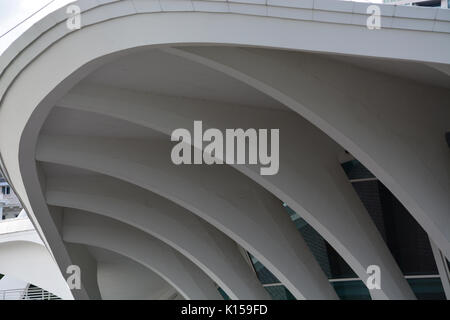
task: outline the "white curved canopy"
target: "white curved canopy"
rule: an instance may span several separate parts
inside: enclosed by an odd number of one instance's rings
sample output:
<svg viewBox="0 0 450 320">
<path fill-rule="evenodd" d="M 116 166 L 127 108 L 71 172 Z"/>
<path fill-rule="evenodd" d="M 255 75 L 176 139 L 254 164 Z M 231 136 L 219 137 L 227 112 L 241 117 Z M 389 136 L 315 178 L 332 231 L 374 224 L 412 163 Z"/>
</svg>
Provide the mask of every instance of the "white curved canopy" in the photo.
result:
<svg viewBox="0 0 450 320">
<path fill-rule="evenodd" d="M 443 135 L 450 129 L 449 83 L 450 47 L 449 17 L 443 11 L 382 5 L 381 30 L 368 30 L 365 25 L 367 4 L 331 1 L 142 1 L 80 1 L 82 28 L 75 31 L 67 29 L 65 7 L 52 13 L 27 30 L 0 58 L 0 135 L 10 137 L 0 141 L 1 165 L 62 270 L 80 260 L 88 270 L 85 288 L 72 292 L 76 298 L 100 298 L 95 259 L 78 258 L 68 241 L 89 246 L 95 246 L 125 254 L 124 248 L 106 246 L 115 236 L 95 237 L 95 228 L 68 228 L 64 218 L 72 208 L 90 211 L 94 222 L 102 215 L 117 219 L 115 232 L 158 238 L 158 244 L 185 262 L 170 277 L 150 264 L 144 249 L 132 257 L 168 281 L 186 298 L 216 298 L 215 281 L 233 298 L 263 298 L 267 296 L 237 248 L 242 247 L 261 261 L 297 298 L 334 299 L 337 295 L 282 207 L 284 201 L 325 238 L 363 281 L 367 278 L 366 267 L 375 264 L 383 268 L 384 287 L 370 293 L 374 299 L 413 299 L 413 294 L 396 263 L 340 167 L 339 156 L 346 149 L 376 175 L 404 205 L 442 252 L 450 258 L 450 155 Z M 170 133 L 177 128 L 190 128 L 194 120 L 202 120 L 206 128 L 280 128 L 280 172 L 273 176 L 259 176 L 259 168 L 249 165 L 219 166 L 174 166 L 170 161 Z M 174 282 L 184 273 L 194 270 L 203 285 Z M 216 239 L 208 246 L 201 246 L 206 239 Z M 163 217 L 164 208 L 177 208 Z M 77 226 L 78 215 L 68 215 Z M 125 195 L 119 192 L 122 182 Z"/>
</svg>

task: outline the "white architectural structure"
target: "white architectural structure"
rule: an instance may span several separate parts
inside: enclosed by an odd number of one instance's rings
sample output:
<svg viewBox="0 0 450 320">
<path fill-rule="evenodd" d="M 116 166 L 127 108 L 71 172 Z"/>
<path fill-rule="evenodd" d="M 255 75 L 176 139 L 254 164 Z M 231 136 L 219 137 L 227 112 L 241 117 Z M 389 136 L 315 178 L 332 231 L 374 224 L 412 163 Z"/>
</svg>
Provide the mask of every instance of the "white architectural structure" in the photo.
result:
<svg viewBox="0 0 450 320">
<path fill-rule="evenodd" d="M 72 295 L 67 284 L 50 253 L 45 247 L 30 221 L 23 210 L 17 218 L 7 219 L 0 222 L 0 274 L 6 275 L 0 279 L 0 300 L 11 299 L 21 299 L 32 298 L 45 299 L 46 297 L 35 295 L 39 292 L 36 290 L 27 297 L 28 287 L 32 284 L 41 288 L 40 295 L 44 293 L 43 289 L 54 294 L 63 299 L 72 299 Z"/>
<path fill-rule="evenodd" d="M 72 290 L 74 299 L 127 298 L 139 297 L 201 299 L 221 299 L 217 286 L 232 299 L 264 299 L 271 298 L 255 274 L 246 251 L 253 255 L 296 299 L 337 299 L 337 292 L 282 205 L 288 205 L 331 246 L 363 283 L 368 279 L 367 267 L 379 265 L 383 280 L 381 288 L 370 290 L 371 299 L 416 299 L 395 257 L 340 166 L 351 154 L 375 175 L 394 195 L 429 236 L 441 261 L 438 276 L 449 295 L 445 258 L 450 256 L 450 152 L 444 136 L 450 129 L 450 11 L 444 9 L 381 5 L 381 28 L 372 30 L 366 27 L 368 4 L 330 0 L 260 0 L 218 1 L 163 0 L 101 1 L 88 0 L 74 2 L 81 10 L 81 29 L 68 28 L 66 7 L 45 16 L 22 35 L 0 56 L 0 136 L 10 137 L 0 141 L 1 166 L 63 274 L 70 264 L 81 267 L 82 288 Z M 170 159 L 172 130 L 191 127 L 196 119 L 209 128 L 276 128 L 280 130 L 280 169 L 277 175 L 262 176 L 256 165 L 174 165 Z M 104 267 L 103 261 L 116 261 L 115 267 Z"/>
</svg>

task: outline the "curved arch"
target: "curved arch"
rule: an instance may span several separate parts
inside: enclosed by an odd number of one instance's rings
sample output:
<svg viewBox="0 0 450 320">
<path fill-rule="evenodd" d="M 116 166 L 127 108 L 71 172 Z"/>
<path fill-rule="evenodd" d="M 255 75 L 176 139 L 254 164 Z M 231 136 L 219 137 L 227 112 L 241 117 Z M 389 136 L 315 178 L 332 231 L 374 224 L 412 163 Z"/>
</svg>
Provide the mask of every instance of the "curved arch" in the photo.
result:
<svg viewBox="0 0 450 320">
<path fill-rule="evenodd" d="M 74 209 L 64 209 L 64 215 L 63 238 L 67 242 L 94 246 L 102 248 L 118 253 L 146 266 L 172 285 L 181 294 L 187 299 L 222 299 L 215 285 L 204 273 L 185 258 L 177 253 L 171 248 L 159 241 L 140 231 L 108 218 L 103 218 L 97 215 Z"/>
<path fill-rule="evenodd" d="M 242 81 L 276 99 L 304 117 L 331 137 L 353 154 L 383 182 L 404 205 L 444 253 L 450 258 L 450 200 L 448 196 L 450 192 L 450 157 L 443 135 L 450 122 L 439 120 L 439 116 L 449 119 L 448 103 L 450 96 L 448 92 L 437 89 L 429 96 L 420 86 L 400 81 L 394 81 L 389 76 L 372 76 L 365 71 L 352 67 L 344 66 L 316 57 L 310 57 L 302 61 L 290 53 L 271 52 L 254 49 L 222 48 L 199 48 L 171 49 L 164 50 L 208 66 Z M 422 106 L 433 96 L 433 114 L 430 118 L 430 111 Z M 345 77 L 344 81 L 332 83 L 333 73 Z M 409 122 L 404 122 L 404 109 L 410 112 Z M 366 87 L 361 87 L 361 79 L 370 84 Z M 382 95 L 372 94 L 381 90 Z M 355 88 L 362 91 L 355 94 Z M 373 91 L 366 91 L 369 86 Z M 291 86 L 294 81 L 297 85 Z M 339 117 L 338 112 L 344 115 Z"/>
<path fill-rule="evenodd" d="M 94 25 L 107 19 L 112 19 L 134 15 L 141 15 L 150 14 L 154 16 L 180 13 L 194 15 L 197 20 L 210 13 L 214 13 L 214 20 L 217 20 L 217 13 L 222 13 L 222 16 L 244 16 L 253 24 L 262 18 L 267 26 L 250 28 L 240 27 L 241 21 L 230 24 L 228 28 L 239 27 L 229 32 L 243 37 L 243 31 L 263 30 L 264 37 L 258 37 L 259 33 L 248 35 L 246 41 L 240 40 L 242 44 L 288 49 L 346 54 L 356 54 L 366 56 L 378 56 L 388 58 L 405 58 L 432 63 L 445 63 L 449 61 L 445 53 L 449 47 L 442 38 L 448 35 L 436 32 L 426 38 L 421 34 L 414 35 L 430 47 L 441 48 L 441 50 L 413 50 L 412 45 L 416 45 L 418 49 L 424 49 L 417 40 L 405 46 L 398 43 L 394 46 L 386 48 L 374 45 L 380 38 L 387 42 L 395 40 L 395 33 L 389 30 L 390 25 L 386 25 L 379 33 L 367 32 L 365 16 L 360 20 L 360 13 L 366 14 L 367 4 L 356 5 L 349 3 L 350 7 L 338 9 L 348 19 L 334 19 L 331 24 L 328 19 L 317 16 L 311 20 L 314 11 L 328 11 L 330 15 L 340 15 L 332 8 L 328 8 L 318 4 L 318 8 L 303 8 L 304 11 L 309 11 L 310 15 L 298 14 L 298 5 L 294 3 L 290 6 L 285 3 L 280 7 L 275 4 L 253 3 L 251 8 L 244 4 L 235 4 L 228 5 L 227 0 L 207 0 L 193 1 L 189 0 L 181 1 L 167 0 L 160 4 L 158 0 L 104 0 L 99 3 L 88 0 L 79 0 L 72 3 L 79 6 L 83 16 L 82 27 Z M 0 71 L 6 69 L 19 52 L 23 50 L 47 31 L 57 28 L 67 20 L 66 5 L 46 16 L 38 22 L 36 27 L 29 29 L 7 49 L 0 64 Z M 72 31 L 64 26 L 66 30 L 60 30 L 49 37 L 48 42 L 65 36 Z M 401 34 L 403 39 L 410 39 L 412 35 L 410 30 L 424 30 L 411 22 L 406 33 Z M 318 37 L 309 37 L 309 27 L 315 27 Z M 293 20 L 301 27 L 295 30 L 295 36 L 289 37 L 294 27 Z M 336 28 L 336 23 L 347 25 L 342 28 Z M 391 10 L 382 10 L 382 16 Z M 106 15 L 104 8 L 111 9 Z M 413 51 L 413 55 L 405 53 L 409 51 Z M 280 15 L 280 9 L 286 13 Z M 238 41 L 235 37 L 231 43 Z M 163 3 L 167 3 L 169 7 L 165 7 Z M 357 25 L 364 27 L 358 29 Z M 335 39 L 345 40 L 340 42 Z M 393 17 L 388 13 L 387 17 Z M 382 9 L 392 9 L 386 7 Z"/>
<path fill-rule="evenodd" d="M 284 31 L 303 31 L 306 38 L 312 40 L 308 36 L 309 28 L 297 28 L 303 25 L 299 23 L 293 27 L 293 22 L 288 19 L 276 28 L 271 24 L 263 25 L 262 20 L 266 22 L 268 18 L 256 17 L 235 25 L 241 30 L 234 29 L 233 22 L 223 35 L 223 20 L 234 22 L 239 19 L 233 14 L 220 16 L 220 21 L 215 14 L 207 33 L 204 26 L 208 14 L 163 14 L 151 19 L 144 20 L 142 15 L 131 24 L 131 18 L 110 19 L 117 16 L 118 9 L 114 14 L 97 14 L 97 20 L 112 19 L 104 23 L 114 27 L 107 32 L 121 37 L 124 41 L 112 41 L 107 37 L 102 37 L 103 28 L 99 25 L 94 26 L 89 31 L 85 28 L 70 35 L 70 41 L 60 41 L 44 54 L 38 56 L 57 38 L 69 34 L 62 24 L 54 25 L 63 14 L 62 10 L 40 25 L 46 31 L 50 26 L 55 27 L 28 46 L 35 33 L 40 34 L 36 29 L 20 39 L 8 53 L 13 62 L 2 75 L 1 83 L 2 89 L 2 107 L 0 113 L 0 119 L 5 125 L 0 127 L 0 133 L 8 133 L 11 138 L 7 141 L 0 141 L 0 147 L 4 164 L 8 168 L 7 172 L 33 218 L 38 215 L 40 224 L 45 231 L 45 236 L 58 243 L 58 227 L 51 217 L 39 191 L 41 189 L 33 158 L 34 150 L 37 134 L 46 115 L 55 102 L 82 76 L 111 58 L 106 55 L 139 46 L 170 43 L 226 43 L 238 45 L 270 46 L 279 48 L 302 49 L 303 37 L 294 37 L 297 47 L 280 42 Z M 370 44 L 377 42 L 371 37 L 385 37 L 387 30 L 377 33 L 367 33 L 367 47 L 358 42 L 358 47 L 364 48 L 366 54 L 381 53 Z M 181 21 L 187 22 L 182 29 L 176 30 L 176 34 L 159 34 L 154 31 L 164 29 L 171 30 L 169 21 L 163 21 L 169 16 Z M 230 35 L 243 35 L 242 30 L 258 30 L 258 33 L 244 35 L 254 40 L 242 39 L 233 39 Z M 424 46 L 424 42 L 404 41 L 402 42 L 416 45 L 420 48 L 432 48 L 432 45 Z M 434 34 L 431 42 L 441 45 L 448 43 Z M 36 77 L 43 74 L 48 76 L 49 82 L 38 82 Z M 16 45 L 22 49 L 26 48 L 20 56 L 16 57 Z M 94 44 L 88 52 L 82 49 L 85 43 Z M 30 83 L 35 84 L 33 91 L 26 95 L 22 93 L 31 87 Z M 447 237 L 444 241 L 436 241 L 441 248 L 449 242 Z M 83 33 L 93 32 L 92 36 L 83 39 Z M 89 22 L 93 22 L 97 12 L 90 15 Z M 51 250 L 64 251 L 57 246 L 53 245 Z M 22 107 L 20 114 L 16 112 L 17 105 Z M 126 23 L 128 28 L 120 28 L 122 23 Z M 335 24 L 330 24 L 332 28 L 328 30 L 334 32 Z M 49 69 L 49 61 L 54 62 L 54 66 Z M 336 37 L 336 33 L 330 33 L 330 38 Z M 398 39 L 390 34 L 390 40 Z M 423 52 L 423 50 L 412 50 L 412 52 Z M 447 50 L 433 50 L 438 53 Z M 35 191 L 27 194 L 27 189 Z M 28 66 L 29 61 L 33 61 L 32 65 Z M 259 32 L 265 36 L 258 37 Z M 63 61 L 57 57 L 67 58 Z M 124 10 L 129 13 L 134 11 Z M 101 57 L 105 59 L 96 60 Z"/>
<path fill-rule="evenodd" d="M 98 262 L 98 280 L 99 286 L 103 299 L 108 300 L 159 300 L 168 299 L 172 300 L 184 298 L 164 280 L 152 271 L 141 264 L 119 254 L 93 246 L 87 248 Z"/>
<path fill-rule="evenodd" d="M 8 242 L 0 243 L 0 272 L 33 284 L 55 294 L 63 299 L 73 299 L 68 286 L 52 257 L 45 247 L 41 244 L 30 241 L 12 241 Z M 32 260 L 32 265 L 29 264 Z"/>
<path fill-rule="evenodd" d="M 171 202 L 145 191 L 114 179 L 96 176 L 91 178 L 85 176 L 81 178 L 69 177 L 47 179 L 46 200 L 51 205 L 77 209 L 103 215 L 139 229 L 164 242 L 188 258 L 208 275 L 213 280 L 233 299 L 269 299 L 268 295 L 259 282 L 251 268 L 244 260 L 235 243 L 216 229 Z"/>
<path fill-rule="evenodd" d="M 209 127 L 224 130 L 228 128 L 278 128 L 282 134 L 280 141 L 280 171 L 275 175 L 259 175 L 259 166 L 246 164 L 233 167 L 264 187 L 286 203 L 298 213 L 331 244 L 364 282 L 369 276 L 366 271 L 369 265 L 378 265 L 383 270 L 383 277 L 386 283 L 381 290 L 369 290 L 374 299 L 414 299 L 415 297 L 366 210 L 361 203 L 339 164 L 337 158 L 342 149 L 316 128 L 302 118 L 287 112 L 259 109 L 196 99 L 182 98 L 151 94 L 140 94 L 130 91 L 97 86 L 88 86 L 78 85 L 56 105 L 58 106 L 88 112 L 93 112 L 123 120 L 152 129 L 170 136 L 175 128 L 190 128 L 196 119 L 201 119 L 205 131 Z M 326 194 L 328 201 L 323 201 L 317 196 Z"/>
<path fill-rule="evenodd" d="M 9 219 L 0 221 L 0 244 L 5 243 L 19 241 L 23 241 L 32 242 L 42 246 L 42 242 L 34 228 L 32 222 L 27 218 L 16 218 L 14 219 Z M 21 212 L 24 212 L 23 208 Z"/>
<path fill-rule="evenodd" d="M 67 165 L 97 172 L 127 181 L 171 200 L 209 222 L 238 243 L 258 259 L 299 299 L 310 298 L 336 298 L 335 293 L 309 249 L 277 199 L 233 169 L 226 166 L 204 167 L 194 166 L 186 167 L 173 165 L 170 160 L 170 145 L 164 141 L 144 142 L 131 139 L 109 139 L 89 137 L 63 136 L 40 136 L 36 152 L 36 160 Z"/>
</svg>

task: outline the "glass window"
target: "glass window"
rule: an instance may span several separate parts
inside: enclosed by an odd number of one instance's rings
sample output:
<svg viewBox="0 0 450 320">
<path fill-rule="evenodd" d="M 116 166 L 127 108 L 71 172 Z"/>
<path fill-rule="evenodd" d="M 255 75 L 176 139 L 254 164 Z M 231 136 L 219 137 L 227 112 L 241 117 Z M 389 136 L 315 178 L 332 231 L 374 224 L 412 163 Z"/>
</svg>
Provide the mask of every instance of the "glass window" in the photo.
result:
<svg viewBox="0 0 450 320">
<path fill-rule="evenodd" d="M 407 280 L 416 296 L 420 300 L 446 300 L 445 294 L 442 285 L 440 278 L 416 278 L 414 279 L 407 279 Z"/>
<path fill-rule="evenodd" d="M 349 281 L 339 281 L 331 282 L 336 291 L 340 299 L 345 300 L 371 300 L 370 296 L 369 291 L 365 285 L 362 280 L 353 280 Z"/>
<path fill-rule="evenodd" d="M 398 264 L 400 268 L 405 275 L 428 275 L 437 274 L 437 269 L 427 234 L 409 213 L 406 209 L 382 183 L 377 180 L 371 181 L 358 182 L 352 183 L 355 189 Z"/>
<path fill-rule="evenodd" d="M 280 283 L 280 282 L 269 270 L 265 268 L 263 264 L 256 259 L 255 257 L 250 254 L 249 255 L 249 256 L 252 262 L 253 266 L 258 278 L 262 284 L 267 284 Z"/>
<path fill-rule="evenodd" d="M 357 179 L 375 178 L 374 177 L 374 175 L 359 162 L 360 161 L 355 160 L 351 160 L 341 164 L 342 167 L 350 180 Z"/>
<path fill-rule="evenodd" d="M 8 186 L 2 186 L 2 192 L 5 196 L 6 195 L 10 194 L 10 187 Z"/>
<path fill-rule="evenodd" d="M 225 300 L 231 300 L 230 298 L 225 292 L 222 288 L 218 287 L 218 290 L 221 295 L 224 299 Z"/>
<path fill-rule="evenodd" d="M 382 183 L 374 178 L 363 181 L 353 181 L 352 185 L 369 214 L 403 273 L 407 276 L 424 276 L 437 275 L 437 269 L 427 234 L 409 213 L 406 209 Z M 283 204 L 291 219 L 299 231 L 324 272 L 329 279 L 336 280 L 346 278 L 359 278 L 340 256 L 312 227 L 293 210 L 285 204 Z M 445 297 L 440 279 L 432 277 L 409 279 L 408 282 L 416 295 L 418 299 L 440 299 Z M 257 259 L 250 255 L 251 260 L 258 277 L 263 284 L 275 284 L 265 287 L 274 299 L 290 299 L 290 293 L 285 287 L 281 285 L 278 279 L 260 263 Z M 342 280 L 340 281 L 331 281 L 339 297 L 344 300 L 362 299 L 366 300 L 371 298 L 369 292 L 362 280 Z M 349 178 L 355 180 L 375 177 L 355 159 L 342 165 Z"/>
<path fill-rule="evenodd" d="M 318 232 L 314 229 L 292 209 L 285 204 L 283 204 L 292 220 L 301 234 L 315 258 L 318 262 L 322 269 L 329 279 L 342 278 L 352 278 L 357 277 L 355 273 L 334 249 L 322 238 Z"/>
<path fill-rule="evenodd" d="M 249 253 L 248 253 L 256 273 L 258 278 L 263 285 L 267 285 L 264 287 L 269 293 L 273 300 L 296 300 L 294 296 L 290 293 L 288 289 L 280 283 L 280 281 L 253 256 Z"/>
<path fill-rule="evenodd" d="M 294 296 L 292 295 L 288 289 L 287 289 L 282 285 L 277 285 L 273 286 L 267 286 L 263 287 L 268 291 L 273 300 L 296 300 Z"/>
</svg>

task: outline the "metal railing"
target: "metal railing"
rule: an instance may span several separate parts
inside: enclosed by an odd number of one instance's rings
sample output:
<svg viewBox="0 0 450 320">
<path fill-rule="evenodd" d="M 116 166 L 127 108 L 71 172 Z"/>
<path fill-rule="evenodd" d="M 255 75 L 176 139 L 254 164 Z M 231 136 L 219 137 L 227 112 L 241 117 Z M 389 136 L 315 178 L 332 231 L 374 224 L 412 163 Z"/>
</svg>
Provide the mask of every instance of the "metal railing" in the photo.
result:
<svg viewBox="0 0 450 320">
<path fill-rule="evenodd" d="M 61 298 L 41 288 L 35 287 L 24 289 L 18 289 L 0 290 L 0 300 L 61 300 Z"/>
</svg>

